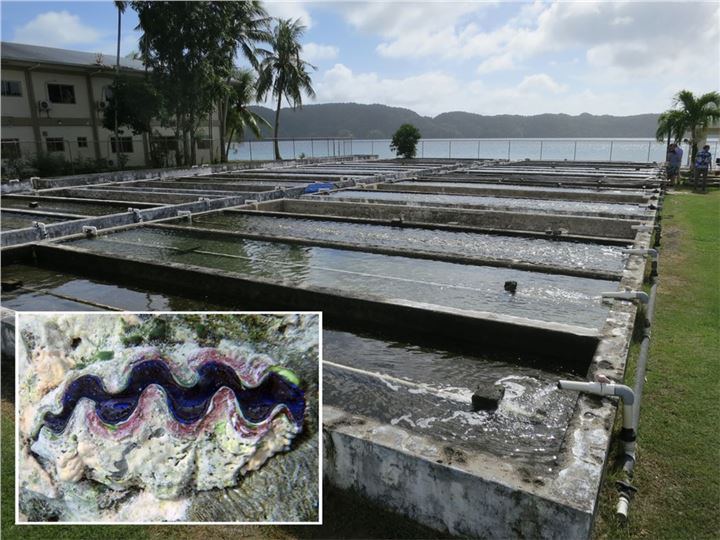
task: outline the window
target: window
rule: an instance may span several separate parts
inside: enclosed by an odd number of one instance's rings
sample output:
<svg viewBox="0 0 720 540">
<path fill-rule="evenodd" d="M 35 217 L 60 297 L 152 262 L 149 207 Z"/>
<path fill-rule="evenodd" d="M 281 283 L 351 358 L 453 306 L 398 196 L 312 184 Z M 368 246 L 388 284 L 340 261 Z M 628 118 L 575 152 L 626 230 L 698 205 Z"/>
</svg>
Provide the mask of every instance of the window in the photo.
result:
<svg viewBox="0 0 720 540">
<path fill-rule="evenodd" d="M 78 137 L 77 139 L 77 143 L 79 148 L 87 148 L 88 144 L 87 139 L 87 137 Z"/>
<path fill-rule="evenodd" d="M 20 81 L 8 81 L 2 80 L 2 96 L 22 96 L 21 84 Z"/>
<path fill-rule="evenodd" d="M 120 137 L 119 152 L 126 153 L 133 153 L 133 142 L 132 137 Z M 111 151 L 116 154 L 118 151 L 116 148 L 116 141 L 115 137 L 111 137 Z"/>
<path fill-rule="evenodd" d="M 61 84 L 47 84 L 49 101 L 53 103 L 74 104 L 76 103 L 75 97 L 74 86 Z"/>
<path fill-rule="evenodd" d="M 111 86 L 104 86 L 102 89 L 102 100 L 107 101 L 109 102 L 112 98 L 112 94 L 113 94 Z"/>
<path fill-rule="evenodd" d="M 64 152 L 64 141 L 62 137 L 46 137 L 47 152 Z"/>
<path fill-rule="evenodd" d="M 179 147 L 178 140 L 171 136 L 153 136 L 151 140 L 151 144 L 157 151 L 162 153 L 173 152 L 179 152 Z"/>
<path fill-rule="evenodd" d="M 197 139 L 196 141 L 197 145 L 197 149 L 208 150 L 212 148 L 212 139 L 206 138 L 201 138 L 203 139 Z"/>
<path fill-rule="evenodd" d="M 19 139 L 2 139 L 1 144 L 0 154 L 2 159 L 16 159 L 21 157 L 20 147 L 19 143 Z"/>
</svg>

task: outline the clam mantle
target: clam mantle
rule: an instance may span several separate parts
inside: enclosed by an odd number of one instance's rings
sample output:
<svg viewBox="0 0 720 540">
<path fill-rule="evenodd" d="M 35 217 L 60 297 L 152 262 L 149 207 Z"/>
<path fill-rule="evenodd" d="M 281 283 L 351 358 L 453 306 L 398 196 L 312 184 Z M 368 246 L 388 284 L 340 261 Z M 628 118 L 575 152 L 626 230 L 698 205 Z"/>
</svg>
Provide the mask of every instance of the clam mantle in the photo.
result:
<svg viewBox="0 0 720 540">
<path fill-rule="evenodd" d="M 275 454 L 292 450 L 293 440 L 303 429 L 306 405 L 299 377 L 281 362 L 242 343 L 221 338 L 216 347 L 204 347 L 195 339 L 198 327 L 172 321 L 158 335 L 157 326 L 132 315 L 117 316 L 59 315 L 30 319 L 20 325 L 19 372 L 21 458 L 20 463 L 21 512 L 28 512 L 30 521 L 56 518 L 75 521 L 106 520 L 119 512 L 134 521 L 185 520 L 194 495 L 203 491 L 235 487 L 249 472 L 258 470 Z M 146 338 L 127 347 L 127 335 L 136 336 L 145 327 Z"/>
</svg>

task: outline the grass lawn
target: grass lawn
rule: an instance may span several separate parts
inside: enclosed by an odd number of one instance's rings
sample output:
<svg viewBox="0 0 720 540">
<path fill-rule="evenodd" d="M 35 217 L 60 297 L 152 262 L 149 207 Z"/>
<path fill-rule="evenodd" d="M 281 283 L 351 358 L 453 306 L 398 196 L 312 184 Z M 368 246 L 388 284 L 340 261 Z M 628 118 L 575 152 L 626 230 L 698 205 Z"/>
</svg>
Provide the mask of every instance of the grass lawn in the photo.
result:
<svg viewBox="0 0 720 540">
<path fill-rule="evenodd" d="M 598 517 L 593 535 L 596 539 L 635 538 L 664 539 L 689 538 L 720 538 L 720 192 L 712 191 L 706 195 L 678 192 L 667 197 L 663 213 L 664 224 L 660 258 L 658 297 L 639 425 L 638 452 L 634 483 L 639 491 L 630 508 L 629 523 L 624 527 L 617 523 L 614 514 L 617 501 L 614 483 L 619 474 L 610 470 L 602 492 Z M 628 371 L 628 383 L 632 384 L 636 357 L 640 349 L 636 346 L 632 351 Z"/>
</svg>

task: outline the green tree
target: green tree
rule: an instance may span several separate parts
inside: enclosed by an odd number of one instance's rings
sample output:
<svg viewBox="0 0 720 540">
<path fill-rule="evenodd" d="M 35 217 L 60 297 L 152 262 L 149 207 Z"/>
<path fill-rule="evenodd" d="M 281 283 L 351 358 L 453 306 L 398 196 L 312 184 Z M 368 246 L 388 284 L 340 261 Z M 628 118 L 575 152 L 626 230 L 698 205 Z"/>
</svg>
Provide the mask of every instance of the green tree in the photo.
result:
<svg viewBox="0 0 720 540">
<path fill-rule="evenodd" d="M 153 2 L 133 1 L 132 6 L 138 15 L 139 28 L 143 33 L 139 43 L 141 55 L 147 67 L 152 70 L 150 76 L 167 106 L 166 124 L 174 125 L 176 137 L 183 142 L 183 163 L 196 163 L 196 136 L 200 122 L 209 115 L 217 103 L 227 98 L 231 90 L 231 79 L 234 67 L 234 59 L 238 50 L 246 56 L 254 51 L 255 30 L 267 22 L 267 14 L 257 0 L 233 2 L 212 1 L 206 2 Z"/>
<path fill-rule="evenodd" d="M 691 155 L 690 162 L 693 168 L 700 138 L 711 124 L 720 120 L 720 93 L 716 91 L 706 93 L 700 96 L 695 96 L 691 91 L 681 90 L 673 97 L 673 108 L 666 111 L 659 116 L 656 137 L 661 141 L 665 135 L 674 136 L 678 142 L 686 132 L 690 132 Z"/>
<path fill-rule="evenodd" d="M 252 71 L 248 70 L 238 70 L 233 78 L 226 125 L 228 130 L 227 137 L 227 144 L 224 150 L 224 157 L 228 155 L 233 136 L 237 133 L 238 139 L 242 140 L 245 130 L 249 129 L 256 137 L 260 137 L 261 126 L 271 127 L 269 123 L 261 116 L 249 110 L 248 106 L 256 99 L 256 80 Z"/>
<path fill-rule="evenodd" d="M 264 10 L 256 1 L 250 8 L 239 13 L 245 18 L 236 21 L 235 28 L 235 36 L 241 53 L 255 70 L 259 69 L 256 43 L 269 41 L 271 35 L 269 30 L 271 19 Z M 220 135 L 221 161 L 227 161 L 227 156 L 231 139 L 226 140 L 226 135 L 233 128 L 228 124 L 235 121 L 228 118 L 233 114 L 230 110 L 238 108 L 238 96 L 236 82 L 234 73 L 226 82 L 229 90 L 218 102 L 218 112 L 220 123 Z M 254 96 L 248 97 L 243 91 L 240 102 L 245 106 L 253 100 Z M 246 125 L 253 131 L 251 124 Z M 253 80 L 253 85 L 257 81 Z"/>
<path fill-rule="evenodd" d="M 299 20 L 279 19 L 268 41 L 273 51 L 258 49 L 258 57 L 261 59 L 257 87 L 258 100 L 264 100 L 270 93 L 277 101 L 274 126 L 274 151 L 276 160 L 281 159 L 278 142 L 280 110 L 283 96 L 294 110 L 302 105 L 302 96 L 303 92 L 312 98 L 315 96 L 308 68 L 317 69 L 313 65 L 301 59 L 302 47 L 300 40 L 306 29 Z"/>
<path fill-rule="evenodd" d="M 400 126 L 393 136 L 390 147 L 398 156 L 402 155 L 406 159 L 414 158 L 417 152 L 417 144 L 421 137 L 420 131 L 413 125 L 407 123 Z"/>
<path fill-rule="evenodd" d="M 102 125 L 105 129 L 114 130 L 116 125 L 129 127 L 134 134 L 151 133 L 151 122 L 162 115 L 162 97 L 147 78 L 127 75 L 121 75 L 113 81 L 111 88 L 111 95 L 106 107 Z"/>
</svg>

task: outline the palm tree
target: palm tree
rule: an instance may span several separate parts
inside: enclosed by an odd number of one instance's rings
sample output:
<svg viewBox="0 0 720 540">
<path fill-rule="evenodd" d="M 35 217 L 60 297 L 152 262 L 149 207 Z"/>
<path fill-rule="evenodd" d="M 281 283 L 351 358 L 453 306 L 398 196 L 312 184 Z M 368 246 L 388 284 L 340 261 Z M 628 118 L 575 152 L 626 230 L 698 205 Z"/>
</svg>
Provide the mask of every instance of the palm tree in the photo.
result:
<svg viewBox="0 0 720 540">
<path fill-rule="evenodd" d="M 271 19 L 259 0 L 251 0 L 242 3 L 237 11 L 234 21 L 235 28 L 234 33 L 239 50 L 254 69 L 259 69 L 256 42 L 269 42 L 271 34 L 269 30 Z M 237 73 L 233 73 L 231 77 L 226 81 L 227 91 L 225 97 L 219 100 L 218 109 L 220 128 L 221 161 L 227 161 L 227 153 L 230 147 L 231 137 L 226 141 L 225 137 L 229 129 L 233 129 L 229 116 L 233 114 L 231 101 L 237 102 Z M 256 96 L 244 97 L 243 106 L 249 104 Z M 247 126 L 254 130 L 252 126 L 249 122 Z"/>
<path fill-rule="evenodd" d="M 268 42 L 272 46 L 272 51 L 258 49 L 258 55 L 262 58 L 259 68 L 259 76 L 257 86 L 257 95 L 259 100 L 264 100 L 270 92 L 277 101 L 274 128 L 274 144 L 275 160 L 281 160 L 278 139 L 280 110 L 283 96 L 292 108 L 302 107 L 302 96 L 303 92 L 311 98 L 315 96 L 310 75 L 306 68 L 317 69 L 313 65 L 301 59 L 302 46 L 300 40 L 306 28 L 297 18 L 294 22 L 290 19 L 279 19 Z"/>
<path fill-rule="evenodd" d="M 684 133 L 690 131 L 691 154 L 690 158 L 691 168 L 694 168 L 695 159 L 698 149 L 698 142 L 705 129 L 714 122 L 720 120 L 720 93 L 716 91 L 710 92 L 697 97 L 689 90 L 681 90 L 673 97 L 673 108 L 661 114 L 658 119 L 658 130 L 656 134 L 659 141 L 668 133 L 670 138 L 674 133 L 676 141 L 681 139 Z"/>
<path fill-rule="evenodd" d="M 227 126 L 229 130 L 226 147 L 224 148 L 225 156 L 229 155 L 230 145 L 236 130 L 241 140 L 245 130 L 247 127 L 256 137 L 260 137 L 260 130 L 262 126 L 270 127 L 270 124 L 261 116 L 249 110 L 247 106 L 256 99 L 256 82 L 253 73 L 249 70 L 239 70 L 235 72 L 232 83 L 231 95 L 229 101 L 227 120 Z"/>
<path fill-rule="evenodd" d="M 127 6 L 127 1 L 114 0 L 114 4 L 117 9 L 118 13 L 117 40 L 115 76 L 115 84 L 117 84 L 120 68 L 120 56 L 121 34 L 121 18 Z M 114 133 L 115 139 L 117 168 L 121 168 L 120 149 L 120 145 L 118 125 L 118 108 L 115 106 Z"/>
</svg>

